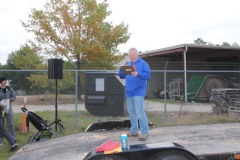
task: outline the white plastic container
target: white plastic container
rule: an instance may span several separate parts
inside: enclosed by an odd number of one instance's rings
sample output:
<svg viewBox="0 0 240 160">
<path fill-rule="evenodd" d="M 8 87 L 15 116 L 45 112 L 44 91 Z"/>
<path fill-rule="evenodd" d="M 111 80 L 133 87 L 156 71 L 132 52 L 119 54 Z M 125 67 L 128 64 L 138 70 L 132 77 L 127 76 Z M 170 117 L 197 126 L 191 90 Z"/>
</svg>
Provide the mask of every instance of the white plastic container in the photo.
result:
<svg viewBox="0 0 240 160">
<path fill-rule="evenodd" d="M 4 111 L 5 113 L 9 113 L 10 107 L 10 99 L 5 99 L 1 101 L 0 104 L 1 105 L 4 107 Z"/>
</svg>

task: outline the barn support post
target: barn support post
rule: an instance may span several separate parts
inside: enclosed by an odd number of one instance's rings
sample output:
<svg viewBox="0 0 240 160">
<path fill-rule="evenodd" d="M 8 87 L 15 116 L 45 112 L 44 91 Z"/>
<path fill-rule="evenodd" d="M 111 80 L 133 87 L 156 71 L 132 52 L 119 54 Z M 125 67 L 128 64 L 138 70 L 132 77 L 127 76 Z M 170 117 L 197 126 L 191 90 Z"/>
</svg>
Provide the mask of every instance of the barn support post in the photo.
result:
<svg viewBox="0 0 240 160">
<path fill-rule="evenodd" d="M 184 91 L 185 95 L 185 97 L 184 95 L 185 99 L 185 102 L 187 102 L 187 73 L 186 60 L 187 46 L 186 44 L 185 49 L 183 53 L 184 59 L 184 87 L 185 93 Z"/>
</svg>

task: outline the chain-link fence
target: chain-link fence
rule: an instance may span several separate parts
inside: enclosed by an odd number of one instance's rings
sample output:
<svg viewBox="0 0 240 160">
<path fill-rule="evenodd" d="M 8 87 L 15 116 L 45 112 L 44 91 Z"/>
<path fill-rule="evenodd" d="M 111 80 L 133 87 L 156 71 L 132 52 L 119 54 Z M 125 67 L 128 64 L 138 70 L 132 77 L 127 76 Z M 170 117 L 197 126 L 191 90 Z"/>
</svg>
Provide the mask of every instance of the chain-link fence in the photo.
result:
<svg viewBox="0 0 240 160">
<path fill-rule="evenodd" d="M 0 75 L 8 78 L 8 83 L 16 91 L 17 99 L 14 103 L 14 112 L 21 112 L 21 108 L 24 104 L 24 99 L 27 99 L 26 107 L 31 111 L 40 111 L 55 110 L 55 105 L 57 102 L 58 110 L 64 111 L 75 112 L 76 126 L 78 121 L 78 116 L 77 112 L 82 111 L 87 112 L 95 116 L 104 117 L 128 117 L 126 111 L 124 87 L 125 81 L 120 79 L 116 71 L 87 71 L 63 70 L 63 79 L 48 79 L 48 70 L 1 70 Z M 234 92 L 230 98 L 227 94 L 234 90 L 240 89 L 240 76 L 239 71 L 225 71 L 196 70 L 192 71 L 174 70 L 152 70 L 152 75 L 148 83 L 147 93 L 145 101 L 145 108 L 150 119 L 161 124 L 171 124 L 171 122 L 188 124 L 194 119 L 199 118 L 199 115 L 203 116 L 212 114 L 214 106 L 210 101 L 216 102 L 216 94 L 225 95 L 225 101 L 219 104 L 226 104 L 225 102 L 234 107 L 234 112 L 238 110 L 240 101 L 238 96 L 238 92 Z M 201 117 L 202 121 L 206 121 L 206 117 Z M 212 91 L 214 89 L 215 97 Z M 225 87 L 225 90 L 220 89 Z M 227 87 L 229 90 L 225 91 Z"/>
</svg>

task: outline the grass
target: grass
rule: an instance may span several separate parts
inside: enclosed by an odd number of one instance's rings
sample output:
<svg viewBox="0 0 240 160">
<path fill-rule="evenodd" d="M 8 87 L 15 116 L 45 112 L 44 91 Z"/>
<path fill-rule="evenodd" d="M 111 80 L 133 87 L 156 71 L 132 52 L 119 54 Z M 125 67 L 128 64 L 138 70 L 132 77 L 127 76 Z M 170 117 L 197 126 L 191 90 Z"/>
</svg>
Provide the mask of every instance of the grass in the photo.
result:
<svg viewBox="0 0 240 160">
<path fill-rule="evenodd" d="M 168 112 L 167 117 L 167 123 L 164 123 L 163 118 L 163 112 L 147 112 L 149 119 L 156 127 L 169 126 L 197 125 L 204 124 L 225 123 L 240 122 L 239 114 L 235 113 L 230 113 L 227 115 L 216 115 L 208 113 L 185 112 L 179 113 L 181 112 Z M 67 135 L 73 134 L 85 131 L 88 125 L 99 120 L 108 119 L 113 117 L 97 117 L 90 114 L 86 111 L 78 111 L 78 117 L 77 128 L 75 128 L 75 115 L 74 111 L 70 112 L 60 111 L 58 115 L 62 121 L 64 128 L 64 134 Z M 30 124 L 30 128 L 28 133 L 21 133 L 21 121 L 22 113 L 16 113 L 14 119 L 15 127 L 17 135 L 17 139 L 20 146 L 21 147 L 26 144 L 29 137 L 38 131 Z M 8 151 L 10 147 L 5 139 L 3 147 L 0 147 L 0 160 L 7 160 L 15 153 L 11 153 Z M 45 120 L 47 120 L 49 124 L 54 121 L 54 111 L 45 111 L 43 112 L 34 112 Z M 52 126 L 53 130 L 56 126 Z"/>
<path fill-rule="evenodd" d="M 167 114 L 167 123 L 164 123 L 163 118 L 163 114 L 160 116 L 159 117 L 155 116 L 149 116 L 151 120 L 155 123 L 157 122 L 157 125 L 155 126 L 159 127 L 166 126 L 166 127 L 173 126 L 183 126 L 202 125 L 207 125 L 221 123 L 229 123 L 240 122 L 240 118 L 238 114 L 234 113 L 231 113 L 227 115 L 218 115 L 210 113 L 203 113 L 191 112 L 187 112 L 180 114 L 178 113 L 180 112 L 171 112 Z"/>
</svg>

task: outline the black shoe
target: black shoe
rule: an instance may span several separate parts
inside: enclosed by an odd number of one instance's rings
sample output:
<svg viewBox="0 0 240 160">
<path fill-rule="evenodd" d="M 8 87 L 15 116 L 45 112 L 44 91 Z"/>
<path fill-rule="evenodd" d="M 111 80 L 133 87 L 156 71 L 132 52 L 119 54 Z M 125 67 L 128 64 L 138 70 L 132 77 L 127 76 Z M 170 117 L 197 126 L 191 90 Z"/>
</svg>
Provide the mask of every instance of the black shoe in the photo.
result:
<svg viewBox="0 0 240 160">
<path fill-rule="evenodd" d="M 13 145 L 12 145 L 9 151 L 12 152 L 16 151 L 19 147 L 17 143 Z"/>
</svg>

